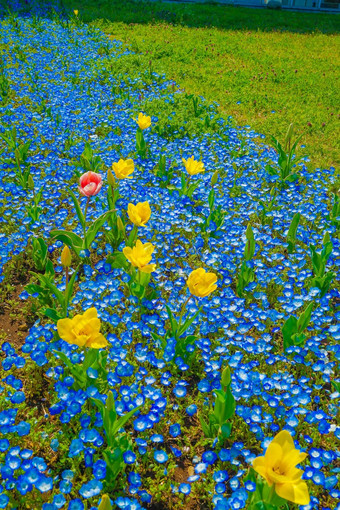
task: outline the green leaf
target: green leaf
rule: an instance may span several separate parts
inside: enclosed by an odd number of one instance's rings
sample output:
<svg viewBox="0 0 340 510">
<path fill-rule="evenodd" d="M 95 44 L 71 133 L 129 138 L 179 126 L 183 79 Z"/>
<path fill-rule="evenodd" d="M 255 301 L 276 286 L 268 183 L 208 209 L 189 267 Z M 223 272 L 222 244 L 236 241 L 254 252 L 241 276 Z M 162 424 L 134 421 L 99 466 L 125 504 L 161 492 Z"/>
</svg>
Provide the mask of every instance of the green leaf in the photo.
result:
<svg viewBox="0 0 340 510">
<path fill-rule="evenodd" d="M 311 302 L 307 307 L 306 309 L 301 315 L 298 320 L 297 325 L 297 333 L 301 333 L 305 330 L 309 323 L 311 319 L 311 315 L 313 310 L 314 304 L 314 302 Z"/>
<path fill-rule="evenodd" d="M 211 189 L 211 190 L 208 197 L 208 201 L 210 210 L 212 210 L 214 205 L 215 199 L 215 194 L 214 189 Z"/>
<path fill-rule="evenodd" d="M 50 236 L 54 239 L 56 239 L 62 242 L 72 249 L 78 255 L 80 254 L 79 253 L 83 247 L 83 241 L 78 235 L 73 232 L 66 231 L 60 230 L 53 230 L 50 232 Z"/>
<path fill-rule="evenodd" d="M 212 437 L 211 436 L 211 433 L 209 425 L 206 423 L 202 416 L 199 416 L 199 418 L 202 428 L 204 435 L 208 438 Z"/>
<path fill-rule="evenodd" d="M 282 328 L 282 333 L 284 341 L 284 350 L 286 350 L 289 346 L 293 345 L 292 339 L 292 335 L 297 333 L 297 319 L 293 316 L 292 316 L 287 319 Z"/>
<path fill-rule="evenodd" d="M 297 229 L 298 227 L 301 215 L 300 213 L 296 213 L 293 218 L 291 222 L 287 236 L 287 241 L 288 243 L 291 242 L 294 248 L 295 245 Z M 291 253 L 290 249 L 289 252 Z"/>
<path fill-rule="evenodd" d="M 201 312 L 203 308 L 203 306 L 201 306 L 197 312 L 190 318 L 187 319 L 180 328 L 178 332 L 178 337 L 182 337 L 180 336 L 189 328 L 196 318 Z"/>
<path fill-rule="evenodd" d="M 176 336 L 177 332 L 178 325 L 172 314 L 172 313 L 169 307 L 166 304 L 166 308 L 168 315 L 171 327 L 171 331 L 173 336 Z"/>
<path fill-rule="evenodd" d="M 65 298 L 63 294 L 50 280 L 47 276 L 37 274 L 37 277 L 41 283 L 45 285 L 55 296 L 62 308 L 64 308 L 65 300 Z"/>
<path fill-rule="evenodd" d="M 65 293 L 65 304 L 67 307 L 70 301 L 70 298 L 72 294 L 76 277 L 77 275 L 77 269 L 72 275 L 68 283 Z"/>
<path fill-rule="evenodd" d="M 122 252 L 116 251 L 115 252 L 107 257 L 106 262 L 110 264 L 112 268 L 117 268 L 122 269 L 120 268 L 126 269 L 129 265 L 129 264 L 126 258 Z"/>
<path fill-rule="evenodd" d="M 73 202 L 79 220 L 84 230 L 85 224 L 85 218 L 82 212 L 78 201 L 75 195 L 72 190 L 69 190 L 69 193 Z"/>
<path fill-rule="evenodd" d="M 46 308 L 44 311 L 44 315 L 48 317 L 55 322 L 56 322 L 62 318 L 64 318 L 63 317 L 59 315 L 55 309 L 50 308 Z"/>
<path fill-rule="evenodd" d="M 87 231 L 86 236 L 86 237 L 88 245 L 89 247 L 94 240 L 99 230 L 108 219 L 114 212 L 114 210 L 110 210 L 100 216 L 91 224 Z"/>
<path fill-rule="evenodd" d="M 229 438 L 231 433 L 232 427 L 230 423 L 224 423 L 221 427 L 221 434 L 224 439 Z"/>
<path fill-rule="evenodd" d="M 247 262 L 253 258 L 255 251 L 255 242 L 252 228 L 250 222 L 247 227 L 246 234 L 247 241 L 246 244 L 244 254 L 244 258 Z"/>
<path fill-rule="evenodd" d="M 141 406 L 138 406 L 119 418 L 115 423 L 111 431 L 114 436 L 120 429 L 124 427 L 124 426 L 131 417 L 139 410 Z"/>
</svg>

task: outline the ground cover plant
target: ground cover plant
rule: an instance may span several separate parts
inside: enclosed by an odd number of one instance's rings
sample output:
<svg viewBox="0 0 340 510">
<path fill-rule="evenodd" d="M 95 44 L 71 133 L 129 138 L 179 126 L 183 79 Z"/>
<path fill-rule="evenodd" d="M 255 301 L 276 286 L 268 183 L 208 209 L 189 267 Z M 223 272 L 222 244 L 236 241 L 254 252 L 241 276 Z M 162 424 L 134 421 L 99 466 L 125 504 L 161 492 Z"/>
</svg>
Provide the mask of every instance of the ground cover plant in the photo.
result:
<svg viewBox="0 0 340 510">
<path fill-rule="evenodd" d="M 226 120 L 230 115 L 235 126 L 250 126 L 258 132 L 266 135 L 268 145 L 272 134 L 278 139 L 284 138 L 288 124 L 294 122 L 297 134 L 304 134 L 301 143 L 306 148 L 301 151 L 310 158 L 313 167 L 327 168 L 339 165 L 340 125 L 338 106 L 340 102 L 339 88 L 334 86 L 339 77 L 339 43 L 340 19 L 338 15 L 322 13 L 282 12 L 212 4 L 195 4 L 185 3 L 99 1 L 87 0 L 77 4 L 72 0 L 64 0 L 63 4 L 68 12 L 72 12 L 76 5 L 83 20 L 103 29 L 109 35 L 124 42 L 135 54 L 126 56 L 127 69 L 149 67 L 175 81 L 188 93 L 202 96 L 210 102 L 218 102 L 219 112 Z"/>
<path fill-rule="evenodd" d="M 1 50 L 0 129 L 1 243 L 0 508 L 68 509 L 259 509 L 292 508 L 332 510 L 339 507 L 339 422 L 340 296 L 338 284 L 340 208 L 333 168 L 312 171 L 292 152 L 297 136 L 287 124 L 285 136 L 273 142 L 275 149 L 257 142 L 262 136 L 248 128 L 238 129 L 221 117 L 216 105 L 185 92 L 172 80 L 148 68 L 127 68 L 125 57 L 130 55 L 120 41 L 109 40 L 103 32 L 80 22 L 78 11 L 67 17 L 56 10 L 34 11 L 27 17 L 8 12 L 1 21 Z M 185 105 L 186 118 L 175 118 Z"/>
</svg>

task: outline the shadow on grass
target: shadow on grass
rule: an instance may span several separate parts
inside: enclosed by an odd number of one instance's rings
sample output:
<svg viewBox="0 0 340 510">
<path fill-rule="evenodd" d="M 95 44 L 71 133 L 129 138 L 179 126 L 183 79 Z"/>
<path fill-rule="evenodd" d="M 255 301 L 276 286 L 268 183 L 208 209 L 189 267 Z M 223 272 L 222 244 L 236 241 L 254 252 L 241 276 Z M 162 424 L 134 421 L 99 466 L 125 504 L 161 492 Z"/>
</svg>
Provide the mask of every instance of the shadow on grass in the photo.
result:
<svg viewBox="0 0 340 510">
<path fill-rule="evenodd" d="M 151 24 L 163 22 L 191 27 L 214 27 L 222 29 L 261 31 L 286 31 L 302 33 L 322 32 L 327 33 L 340 33 L 340 18 L 339 14 L 319 13 L 311 13 L 279 11 L 222 5 L 211 3 L 198 4 L 158 2 L 151 2 L 139 0 L 83 0 L 75 7 L 77 0 L 62 0 L 65 11 L 71 12 L 76 8 L 78 8 L 83 20 L 89 22 L 100 18 L 113 22 Z"/>
</svg>

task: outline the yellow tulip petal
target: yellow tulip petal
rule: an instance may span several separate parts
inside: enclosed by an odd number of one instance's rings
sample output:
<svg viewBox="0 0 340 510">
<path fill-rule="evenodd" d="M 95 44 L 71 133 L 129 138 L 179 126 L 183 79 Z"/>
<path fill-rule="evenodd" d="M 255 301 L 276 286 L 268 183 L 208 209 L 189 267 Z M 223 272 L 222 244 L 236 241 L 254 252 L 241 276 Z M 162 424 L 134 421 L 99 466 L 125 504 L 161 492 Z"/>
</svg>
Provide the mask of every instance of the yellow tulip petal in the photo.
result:
<svg viewBox="0 0 340 510">
<path fill-rule="evenodd" d="M 139 268 L 141 272 L 146 273 L 150 273 L 156 270 L 156 264 L 149 264 L 140 268 Z"/>
<path fill-rule="evenodd" d="M 287 473 L 289 470 L 294 469 L 296 465 L 300 464 L 307 456 L 307 454 L 300 451 L 296 449 L 289 451 L 289 454 L 284 455 L 281 462 L 283 472 Z"/>
<path fill-rule="evenodd" d="M 88 336 L 86 335 L 76 335 L 72 341 L 65 340 L 67 341 L 67 342 L 78 346 L 79 347 L 83 347 L 85 346 L 88 339 Z"/>
<path fill-rule="evenodd" d="M 89 338 L 86 344 L 86 347 L 97 349 L 104 348 L 108 345 L 108 343 L 105 337 L 101 334 L 98 335 L 93 337 Z"/>
<path fill-rule="evenodd" d="M 93 307 L 85 311 L 85 313 L 83 315 L 84 319 L 88 320 L 90 319 L 97 318 L 97 311 L 95 307 Z"/>
<path fill-rule="evenodd" d="M 57 324 L 57 328 L 59 336 L 64 340 L 68 342 L 73 343 L 73 341 L 75 337 L 73 333 L 72 332 L 72 320 L 68 318 L 64 318 L 66 319 L 62 319 L 58 320 Z"/>
<path fill-rule="evenodd" d="M 277 434 L 273 440 L 272 443 L 278 444 L 281 446 L 283 453 L 284 457 L 287 453 L 291 454 L 291 450 L 295 450 L 295 447 L 293 439 L 289 432 L 285 430 L 283 430 Z"/>
<path fill-rule="evenodd" d="M 298 483 L 292 484 L 286 483 L 288 484 L 275 484 L 275 493 L 282 498 L 299 505 L 308 505 L 310 501 L 310 498 L 307 485 L 303 480 Z"/>
</svg>

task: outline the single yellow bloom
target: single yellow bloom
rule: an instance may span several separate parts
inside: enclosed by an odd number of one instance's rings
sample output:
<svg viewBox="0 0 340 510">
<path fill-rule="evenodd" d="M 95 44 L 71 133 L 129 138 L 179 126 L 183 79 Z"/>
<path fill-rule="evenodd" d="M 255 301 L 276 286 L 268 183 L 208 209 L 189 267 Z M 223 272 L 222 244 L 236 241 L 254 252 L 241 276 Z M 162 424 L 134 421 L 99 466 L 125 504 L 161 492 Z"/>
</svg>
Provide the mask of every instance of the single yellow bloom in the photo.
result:
<svg viewBox="0 0 340 510">
<path fill-rule="evenodd" d="M 73 11 L 75 16 L 78 16 L 79 11 L 77 10 L 75 10 Z"/>
<path fill-rule="evenodd" d="M 254 459 L 253 464 L 254 470 L 262 476 L 267 482 L 270 487 L 274 484 L 274 489 L 277 495 L 286 500 L 299 505 L 309 505 L 310 499 L 307 484 L 301 478 L 303 471 L 295 467 L 306 458 L 307 454 L 295 449 L 294 442 L 291 435 L 288 431 L 283 430 L 277 434 L 268 447 L 264 455 Z"/>
<path fill-rule="evenodd" d="M 61 256 L 61 264 L 65 267 L 70 267 L 72 258 L 70 250 L 68 246 L 66 245 L 65 245 L 62 251 Z"/>
<path fill-rule="evenodd" d="M 134 119 L 137 123 L 140 129 L 143 130 L 148 128 L 151 124 L 151 117 L 149 116 L 144 115 L 143 113 L 139 113 L 137 121 L 136 119 Z"/>
<path fill-rule="evenodd" d="M 100 327 L 101 325 L 100 320 L 97 316 L 97 311 L 94 307 L 89 309 L 82 315 L 77 315 L 71 319 L 67 318 L 58 320 L 57 324 L 57 328 L 59 336 L 68 343 L 77 345 L 80 347 L 86 347 L 98 349 L 106 347 L 108 343 L 105 337 L 100 332 Z"/>
<path fill-rule="evenodd" d="M 197 161 L 194 158 L 194 156 L 192 156 L 186 160 L 182 157 L 182 161 L 188 173 L 192 176 L 202 172 L 204 172 L 204 166 L 203 162 Z"/>
<path fill-rule="evenodd" d="M 148 201 L 140 202 L 135 205 L 128 203 L 128 215 L 130 220 L 134 225 L 138 226 L 142 226 L 144 227 L 150 218 L 151 214 L 151 210 Z"/>
<path fill-rule="evenodd" d="M 123 253 L 127 259 L 134 267 L 138 268 L 141 272 L 148 273 L 155 271 L 157 265 L 153 264 L 149 264 L 152 257 L 152 254 L 155 248 L 149 241 L 143 245 L 141 241 L 137 240 L 136 244 L 133 248 L 129 247 L 123 247 Z"/>
<path fill-rule="evenodd" d="M 125 160 L 121 159 L 116 163 L 112 163 L 112 168 L 114 172 L 117 179 L 123 179 L 127 178 L 131 179 L 132 178 L 131 174 L 133 173 L 134 169 L 134 163 L 132 159 L 129 159 Z"/>
<path fill-rule="evenodd" d="M 194 296 L 199 297 L 205 297 L 214 291 L 217 287 L 216 283 L 218 279 L 214 273 L 206 273 L 205 269 L 200 268 L 191 272 L 188 278 L 187 283 L 190 291 Z"/>
</svg>

